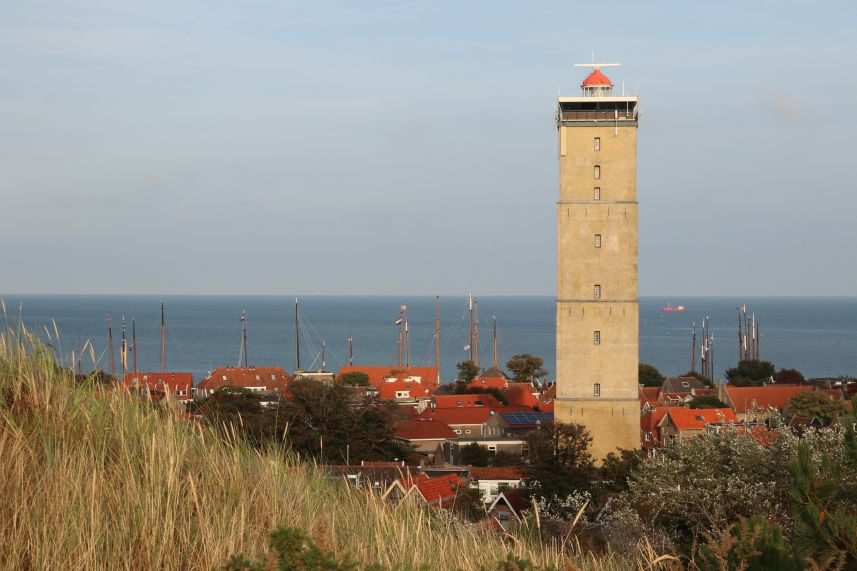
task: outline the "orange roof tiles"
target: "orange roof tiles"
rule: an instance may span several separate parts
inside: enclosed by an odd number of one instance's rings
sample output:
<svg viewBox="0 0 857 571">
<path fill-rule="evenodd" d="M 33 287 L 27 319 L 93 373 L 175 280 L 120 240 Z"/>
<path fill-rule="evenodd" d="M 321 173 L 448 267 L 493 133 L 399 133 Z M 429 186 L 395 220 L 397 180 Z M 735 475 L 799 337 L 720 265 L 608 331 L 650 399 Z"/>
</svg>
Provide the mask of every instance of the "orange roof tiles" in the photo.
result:
<svg viewBox="0 0 857 571">
<path fill-rule="evenodd" d="M 438 420 L 451 426 L 456 425 L 481 425 L 488 421 L 495 414 L 499 414 L 503 412 L 517 412 L 528 409 L 517 406 L 499 406 L 497 407 L 467 407 L 455 408 L 427 409 L 420 414 L 417 418 Z"/>
<path fill-rule="evenodd" d="M 721 422 L 739 422 L 731 408 L 690 409 L 686 408 L 671 407 L 666 409 L 666 415 L 678 430 L 703 430 L 707 424 Z"/>
<path fill-rule="evenodd" d="M 505 389 L 510 383 L 508 380 L 503 377 L 477 377 L 472 380 L 468 386 L 470 388 L 495 388 L 501 390 Z"/>
<path fill-rule="evenodd" d="M 454 431 L 446 424 L 438 420 L 430 419 L 421 419 L 417 418 L 400 421 L 395 424 L 394 435 L 398 438 L 406 440 L 437 440 L 457 437 Z"/>
<path fill-rule="evenodd" d="M 409 399 L 430 397 L 434 392 L 435 388 L 434 384 L 425 385 L 420 383 L 398 379 L 391 382 L 383 382 L 378 388 L 378 398 L 385 399 L 410 398 Z"/>
<path fill-rule="evenodd" d="M 433 366 L 429 367 L 408 367 L 386 366 L 344 366 L 340 368 L 340 375 L 347 373 L 356 371 L 365 373 L 369 378 L 370 384 L 378 388 L 385 383 L 386 379 L 395 377 L 391 371 L 405 371 L 412 378 L 419 379 L 420 384 L 427 385 L 437 385 L 438 368 Z"/>
<path fill-rule="evenodd" d="M 502 405 L 492 394 L 462 394 L 460 395 L 436 395 L 432 397 L 432 403 L 435 408 L 459 408 L 463 407 L 498 406 Z"/>
<path fill-rule="evenodd" d="M 746 413 L 754 404 L 763 409 L 773 407 L 782 412 L 788 401 L 799 393 L 813 390 L 813 386 L 795 385 L 769 385 L 758 387 L 737 387 L 726 384 L 725 389 L 729 399 L 737 414 Z"/>
<path fill-rule="evenodd" d="M 148 388 L 150 392 L 160 392 L 165 394 L 169 393 L 175 398 L 179 400 L 188 400 L 192 398 L 193 380 L 193 374 L 182 372 L 142 372 L 138 371 L 137 373 L 126 373 L 124 377 L 124 385 L 127 387 L 135 387 L 144 386 Z"/>
<path fill-rule="evenodd" d="M 270 366 L 268 367 L 223 367 L 216 369 L 198 384 L 198 388 L 208 391 L 214 391 L 223 387 L 240 387 L 244 388 L 255 387 L 263 387 L 268 391 L 283 391 L 288 383 L 294 378 L 286 372 L 284 368 Z"/>
</svg>

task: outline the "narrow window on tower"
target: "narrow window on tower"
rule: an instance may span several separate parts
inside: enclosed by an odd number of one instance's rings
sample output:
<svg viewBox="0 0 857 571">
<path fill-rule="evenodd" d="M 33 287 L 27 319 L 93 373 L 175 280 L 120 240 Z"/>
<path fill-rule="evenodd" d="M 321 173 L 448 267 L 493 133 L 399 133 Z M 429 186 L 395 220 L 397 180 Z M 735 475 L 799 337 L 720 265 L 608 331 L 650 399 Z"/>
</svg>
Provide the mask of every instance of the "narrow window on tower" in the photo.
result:
<svg viewBox="0 0 857 571">
<path fill-rule="evenodd" d="M 601 178 L 601 172 L 600 165 L 595 165 L 594 168 L 594 178 L 597 180 Z"/>
<path fill-rule="evenodd" d="M 595 286 L 594 284 L 594 297 L 597 299 L 601 298 L 601 286 L 600 284 L 596 284 Z"/>
<path fill-rule="evenodd" d="M 601 395 L 601 387 L 600 383 L 595 383 L 594 386 L 594 396 L 596 397 L 600 397 Z"/>
<path fill-rule="evenodd" d="M 601 141 L 600 137 L 595 137 L 594 140 L 594 150 L 596 151 L 600 151 L 601 143 Z"/>
<path fill-rule="evenodd" d="M 601 188 L 599 187 L 595 187 L 594 190 L 594 200 L 598 201 L 601 200 Z"/>
<path fill-rule="evenodd" d="M 601 332 L 599 331 L 594 331 L 594 344 L 599 345 L 600 345 L 601 341 Z"/>
<path fill-rule="evenodd" d="M 601 234 L 595 234 L 595 240 L 594 240 L 596 249 L 597 248 L 601 248 L 602 241 L 602 237 Z"/>
</svg>

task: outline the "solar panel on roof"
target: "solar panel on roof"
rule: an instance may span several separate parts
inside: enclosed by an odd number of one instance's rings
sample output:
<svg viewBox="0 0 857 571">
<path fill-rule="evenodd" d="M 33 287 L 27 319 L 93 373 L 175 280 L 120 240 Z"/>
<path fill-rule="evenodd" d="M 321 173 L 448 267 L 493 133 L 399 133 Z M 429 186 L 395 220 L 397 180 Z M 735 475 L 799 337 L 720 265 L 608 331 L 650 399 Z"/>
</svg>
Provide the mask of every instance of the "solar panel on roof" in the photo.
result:
<svg viewBox="0 0 857 571">
<path fill-rule="evenodd" d="M 526 424 L 536 424 L 543 421 L 553 420 L 553 413 L 547 412 L 512 412 L 510 413 L 502 413 L 503 417 L 511 424 L 525 425 Z"/>
</svg>

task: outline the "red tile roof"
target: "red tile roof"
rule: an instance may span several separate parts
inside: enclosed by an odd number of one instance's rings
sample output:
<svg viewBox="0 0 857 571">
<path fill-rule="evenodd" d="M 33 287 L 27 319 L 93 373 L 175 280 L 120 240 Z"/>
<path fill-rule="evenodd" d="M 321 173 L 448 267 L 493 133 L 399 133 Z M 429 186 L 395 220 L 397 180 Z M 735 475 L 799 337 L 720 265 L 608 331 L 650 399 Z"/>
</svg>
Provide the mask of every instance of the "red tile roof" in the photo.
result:
<svg viewBox="0 0 857 571">
<path fill-rule="evenodd" d="M 453 504 L 457 494 L 457 490 L 465 483 L 455 474 L 448 475 L 434 478 L 418 479 L 414 483 L 422 496 L 430 505 L 437 506 L 447 506 Z"/>
<path fill-rule="evenodd" d="M 165 394 L 170 393 L 176 400 L 188 400 L 192 398 L 193 380 L 193 374 L 182 372 L 143 372 L 139 371 L 136 373 L 126 373 L 124 377 L 124 384 L 127 388 L 145 386 L 151 392 L 159 392 Z"/>
<path fill-rule="evenodd" d="M 468 386 L 470 388 L 495 388 L 501 390 L 505 389 L 510 383 L 508 380 L 503 377 L 477 377 L 472 380 Z"/>
<path fill-rule="evenodd" d="M 503 393 L 507 399 L 509 404 L 522 406 L 532 410 L 538 406 L 539 401 L 536 396 L 537 390 L 529 383 L 510 383 Z"/>
<path fill-rule="evenodd" d="M 666 409 L 666 414 L 674 426 L 679 430 L 703 430 L 707 424 L 721 422 L 739 422 L 734 412 L 729 408 L 692 409 L 676 407 L 671 407 Z"/>
<path fill-rule="evenodd" d="M 516 468 L 506 467 L 470 467 L 470 477 L 474 480 L 522 480 L 524 476 L 522 471 Z"/>
<path fill-rule="evenodd" d="M 223 387 L 240 387 L 244 388 L 255 387 L 263 387 L 268 391 L 283 391 L 288 383 L 294 378 L 281 367 L 221 367 L 213 371 L 196 386 L 207 391 L 214 391 Z"/>
<path fill-rule="evenodd" d="M 404 440 L 437 440 L 457 437 L 454 431 L 446 424 L 440 421 L 431 419 L 409 419 L 396 422 L 394 430 L 394 436 Z"/>
<path fill-rule="evenodd" d="M 501 404 L 492 394 L 463 394 L 459 395 L 436 395 L 432 397 L 432 405 L 436 408 L 455 408 L 485 406 L 501 406 Z"/>
<path fill-rule="evenodd" d="M 421 383 L 414 382 L 397 379 L 391 382 L 383 382 L 378 388 L 378 398 L 389 400 L 400 398 L 405 398 L 409 399 L 430 397 L 434 392 L 435 388 L 434 384 L 425 385 Z M 402 393 L 407 392 L 407 397 L 399 397 L 396 393 Z"/>
<path fill-rule="evenodd" d="M 366 374 L 369 378 L 370 384 L 378 388 L 385 383 L 385 379 L 393 377 L 391 371 L 405 371 L 411 378 L 418 379 L 421 384 L 426 385 L 436 385 L 437 381 L 438 367 L 408 367 L 386 366 L 344 366 L 340 368 L 340 375 L 350 372 L 358 371 Z"/>
<path fill-rule="evenodd" d="M 782 412 L 788 401 L 799 393 L 813 390 L 813 386 L 795 385 L 768 385 L 760 387 L 737 387 L 730 385 L 726 385 L 725 390 L 736 413 L 745 413 L 755 404 L 760 408 L 765 409 L 769 407 L 773 407 Z"/>
<path fill-rule="evenodd" d="M 495 414 L 499 414 L 503 412 L 518 412 L 529 409 L 518 406 L 496 406 L 494 407 L 463 407 L 459 408 L 427 409 L 420 414 L 417 418 L 438 420 L 450 426 L 457 425 L 481 425 L 488 421 Z"/>
</svg>

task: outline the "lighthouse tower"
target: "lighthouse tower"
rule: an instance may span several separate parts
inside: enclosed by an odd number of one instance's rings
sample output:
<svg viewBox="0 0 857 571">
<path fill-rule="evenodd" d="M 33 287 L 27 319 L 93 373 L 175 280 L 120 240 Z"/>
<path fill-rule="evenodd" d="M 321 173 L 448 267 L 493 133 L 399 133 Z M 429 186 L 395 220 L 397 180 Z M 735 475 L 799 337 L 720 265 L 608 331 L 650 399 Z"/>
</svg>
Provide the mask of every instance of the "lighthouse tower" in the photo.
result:
<svg viewBox="0 0 857 571">
<path fill-rule="evenodd" d="M 638 370 L 639 356 L 637 255 L 638 209 L 636 191 L 637 97 L 615 96 L 613 82 L 601 71 L 620 64 L 579 64 L 592 70 L 582 83 L 580 97 L 558 97 L 556 116 L 559 160 L 557 320 L 557 393 L 555 415 L 557 422 L 584 424 L 593 438 L 591 453 L 597 461 L 620 449 L 640 449 Z"/>
</svg>

